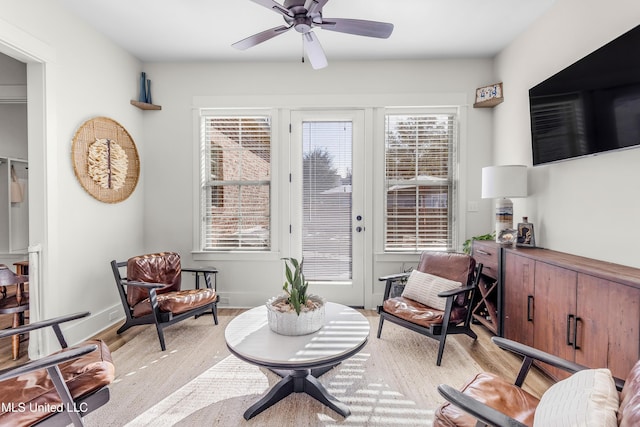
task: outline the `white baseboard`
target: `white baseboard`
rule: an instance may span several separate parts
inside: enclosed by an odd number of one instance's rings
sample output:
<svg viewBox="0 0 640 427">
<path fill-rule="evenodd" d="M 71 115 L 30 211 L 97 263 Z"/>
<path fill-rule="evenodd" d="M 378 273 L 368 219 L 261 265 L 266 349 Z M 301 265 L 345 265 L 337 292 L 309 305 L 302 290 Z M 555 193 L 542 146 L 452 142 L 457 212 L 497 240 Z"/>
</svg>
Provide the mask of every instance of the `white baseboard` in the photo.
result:
<svg viewBox="0 0 640 427">
<path fill-rule="evenodd" d="M 71 346 L 89 339 L 117 323 L 122 322 L 125 318 L 122 306 L 121 304 L 116 304 L 99 312 L 93 313 L 89 316 L 70 323 L 66 328 L 63 325 L 63 332 L 68 344 Z"/>
</svg>

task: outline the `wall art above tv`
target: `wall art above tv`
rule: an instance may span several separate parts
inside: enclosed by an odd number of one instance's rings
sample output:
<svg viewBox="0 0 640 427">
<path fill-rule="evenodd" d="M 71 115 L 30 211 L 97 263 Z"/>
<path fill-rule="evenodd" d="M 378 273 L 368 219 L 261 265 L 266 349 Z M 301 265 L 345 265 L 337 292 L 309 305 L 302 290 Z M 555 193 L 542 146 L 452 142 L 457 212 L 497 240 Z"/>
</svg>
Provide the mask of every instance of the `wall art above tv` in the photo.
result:
<svg viewBox="0 0 640 427">
<path fill-rule="evenodd" d="M 537 165 L 615 150 L 640 146 L 640 53 L 640 25 L 631 30 L 529 90 L 533 164 Z"/>
</svg>

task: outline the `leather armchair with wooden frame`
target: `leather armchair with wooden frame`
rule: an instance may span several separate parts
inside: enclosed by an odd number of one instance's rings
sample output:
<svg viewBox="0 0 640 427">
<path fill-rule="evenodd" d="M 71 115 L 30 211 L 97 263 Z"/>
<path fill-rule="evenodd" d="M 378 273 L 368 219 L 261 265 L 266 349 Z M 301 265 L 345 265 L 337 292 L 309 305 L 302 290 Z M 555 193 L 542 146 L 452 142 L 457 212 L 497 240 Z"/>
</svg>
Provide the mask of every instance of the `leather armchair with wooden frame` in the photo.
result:
<svg viewBox="0 0 640 427">
<path fill-rule="evenodd" d="M 111 265 L 117 287 L 126 316 L 125 322 L 117 331 L 118 335 L 133 326 L 149 324 L 155 324 L 162 351 L 166 350 L 164 335 L 164 328 L 193 316 L 194 317 L 210 312 L 213 316 L 214 325 L 218 325 L 217 312 L 217 303 L 219 298 L 216 292 L 215 283 L 210 277 L 218 272 L 214 267 L 196 268 L 185 268 L 181 266 L 180 255 L 174 252 L 162 252 L 132 257 L 124 262 L 111 261 Z M 181 290 L 182 272 L 196 273 L 196 288 Z M 204 275 L 205 286 L 200 288 L 198 274 Z M 122 276 L 120 269 L 126 268 L 126 277 Z"/>
<path fill-rule="evenodd" d="M 384 322 L 386 320 L 431 338 L 438 340 L 439 344 L 436 362 L 437 367 L 441 365 L 447 335 L 464 334 L 476 340 L 477 336 L 471 328 L 472 311 L 471 306 L 475 298 L 478 282 L 482 269 L 482 264 L 476 265 L 475 259 L 469 255 L 462 253 L 436 252 L 426 251 L 422 253 L 416 271 L 425 273 L 457 283 L 457 287 L 450 290 L 439 292 L 436 296 L 443 301 L 438 304 L 441 308 L 435 308 L 401 295 L 393 295 L 392 291 L 398 284 L 410 279 L 410 273 L 402 273 L 378 278 L 386 283 L 383 304 L 377 307 L 380 317 L 377 337 L 380 338 Z"/>
<path fill-rule="evenodd" d="M 636 363 L 624 380 L 610 376 L 609 370 L 595 370 L 514 341 L 499 337 L 492 337 L 492 341 L 500 348 L 524 357 L 514 383 L 488 372 L 480 372 L 459 389 L 443 384 L 438 386 L 438 391 L 447 401 L 436 410 L 434 427 L 479 427 L 483 426 L 514 427 L 524 427 L 536 425 L 587 425 L 577 421 L 573 418 L 588 419 L 589 425 L 613 425 L 628 427 L 640 425 L 640 360 Z M 535 360 L 561 369 L 572 374 L 569 378 L 551 386 L 539 399 L 521 388 Z M 603 375 L 604 371 L 610 382 L 608 395 L 602 392 L 602 380 L 596 385 L 586 380 L 592 374 Z M 579 379 L 574 378 L 577 372 L 585 374 Z"/>
<path fill-rule="evenodd" d="M 77 427 L 84 425 L 82 417 L 108 402 L 110 397 L 108 385 L 114 380 L 115 370 L 109 349 L 105 343 L 99 340 L 90 340 L 72 347 L 68 346 L 60 328 L 60 324 L 88 316 L 89 312 L 84 312 L 32 323 L 15 328 L 0 331 L 0 338 L 51 327 L 54 331 L 62 350 L 51 355 L 0 371 L 0 425 L 23 426 L 65 426 L 72 424 Z"/>
</svg>

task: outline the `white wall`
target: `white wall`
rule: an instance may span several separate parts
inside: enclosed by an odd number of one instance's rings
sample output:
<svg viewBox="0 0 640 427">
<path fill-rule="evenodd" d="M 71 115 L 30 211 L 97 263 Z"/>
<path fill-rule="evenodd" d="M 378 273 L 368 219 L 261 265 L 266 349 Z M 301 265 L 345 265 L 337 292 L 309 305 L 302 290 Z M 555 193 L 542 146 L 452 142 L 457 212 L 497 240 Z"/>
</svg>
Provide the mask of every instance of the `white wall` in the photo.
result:
<svg viewBox="0 0 640 427">
<path fill-rule="evenodd" d="M 29 127 L 29 162 L 40 166 L 30 168 L 30 205 L 34 207 L 30 224 L 30 246 L 42 244 L 44 257 L 42 315 L 48 317 L 84 310 L 92 311 L 92 317 L 69 328 L 69 341 L 74 342 L 91 335 L 108 325 L 110 313 L 116 311 L 119 317 L 123 314 L 109 266 L 109 260 L 126 258 L 130 253 L 142 251 L 144 186 L 141 182 L 130 198 L 119 204 L 103 204 L 85 192 L 75 177 L 71 160 L 71 144 L 74 133 L 83 122 L 94 116 L 107 116 L 121 123 L 131 134 L 143 159 L 146 151 L 143 129 L 144 113 L 129 104 L 129 100 L 136 98 L 138 77 L 142 63 L 62 9 L 57 0 L 0 0 L 0 51 L 28 63 L 30 92 L 44 91 L 44 109 L 38 109 L 36 103 L 29 105 L 30 118 L 42 118 L 44 129 Z M 44 79 L 34 75 L 40 67 L 45 70 Z"/>
<path fill-rule="evenodd" d="M 640 230 L 636 225 L 640 210 L 640 148 L 604 154 L 529 169 L 529 197 L 525 200 L 514 200 L 516 220 L 526 214 L 535 227 L 536 243 L 547 248 L 636 267 L 640 267 L 636 244 L 640 237 Z M 528 89 L 607 43 L 640 23 L 640 3 L 636 0 L 558 0 L 557 4 L 497 57 L 495 63 L 496 77 L 505 83 L 505 102 L 497 107 L 495 113 L 495 139 L 494 164 L 532 164 L 528 100 Z M 636 50 L 629 55 L 639 54 Z"/>
<path fill-rule="evenodd" d="M 220 271 L 220 292 L 232 307 L 261 304 L 280 289 L 279 280 L 283 270 L 279 256 L 289 256 L 285 251 L 266 257 L 255 256 L 233 257 L 214 254 L 209 261 L 191 254 L 193 247 L 193 225 L 194 173 L 197 137 L 194 133 L 193 117 L 195 104 L 214 107 L 267 106 L 287 108 L 323 106 L 336 107 L 424 105 L 462 100 L 462 111 L 466 124 L 463 136 L 463 162 L 460 188 L 463 210 L 468 200 L 479 201 L 482 208 L 480 212 L 468 213 L 463 220 L 463 234 L 460 243 L 468 236 L 487 233 L 491 224 L 491 207 L 489 202 L 480 200 L 480 169 L 491 162 L 492 110 L 472 108 L 476 87 L 493 83 L 491 59 L 474 60 L 395 61 L 375 62 L 331 62 L 328 68 L 315 71 L 308 65 L 294 61 L 286 63 L 161 63 L 145 64 L 146 76 L 152 80 L 153 102 L 162 105 L 162 111 L 149 112 L 145 119 L 145 132 L 149 147 L 143 160 L 145 168 L 145 247 L 151 251 L 172 249 L 181 252 L 184 264 L 214 264 Z M 383 289 L 377 279 L 380 275 L 400 271 L 403 264 L 412 265 L 418 260 L 416 256 L 387 256 L 380 254 L 382 247 L 375 247 L 368 254 L 365 284 L 365 306 L 372 307 L 379 303 Z M 369 135 L 367 142 L 376 153 L 378 163 L 372 166 L 367 188 L 369 210 L 363 217 L 378 219 L 378 227 L 367 228 L 368 245 L 375 245 L 376 233 L 381 233 L 382 196 L 378 192 L 384 191 L 374 183 L 381 175 L 383 169 L 381 141 Z M 275 144 L 285 146 L 288 134 Z M 279 236 L 281 242 L 287 239 L 286 233 Z M 277 249 L 287 251 L 286 243 Z"/>
</svg>

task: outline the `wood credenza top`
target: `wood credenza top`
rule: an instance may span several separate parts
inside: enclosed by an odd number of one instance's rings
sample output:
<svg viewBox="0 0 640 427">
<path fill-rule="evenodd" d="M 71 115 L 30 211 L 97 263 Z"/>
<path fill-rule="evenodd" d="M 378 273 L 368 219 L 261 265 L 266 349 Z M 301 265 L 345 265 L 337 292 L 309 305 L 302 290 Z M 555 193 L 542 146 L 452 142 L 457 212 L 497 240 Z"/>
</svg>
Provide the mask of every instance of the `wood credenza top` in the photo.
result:
<svg viewBox="0 0 640 427">
<path fill-rule="evenodd" d="M 506 251 L 553 265 L 596 277 L 606 280 L 613 281 L 640 289 L 640 269 L 623 265 L 560 252 L 548 249 L 536 248 L 510 247 L 505 247 Z"/>
</svg>

